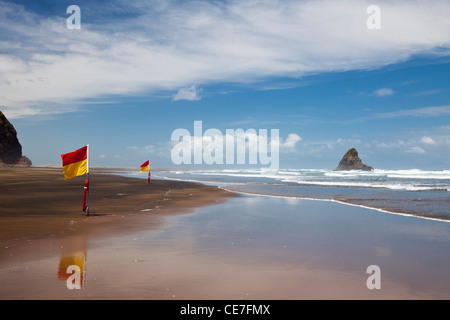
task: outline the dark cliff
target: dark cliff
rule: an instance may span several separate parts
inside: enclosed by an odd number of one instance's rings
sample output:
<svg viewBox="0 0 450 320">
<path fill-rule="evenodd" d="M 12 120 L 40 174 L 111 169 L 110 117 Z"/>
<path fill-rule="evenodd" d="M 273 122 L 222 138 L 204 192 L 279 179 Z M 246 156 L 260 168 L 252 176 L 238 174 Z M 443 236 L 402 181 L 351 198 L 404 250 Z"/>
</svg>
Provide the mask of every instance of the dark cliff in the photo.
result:
<svg viewBox="0 0 450 320">
<path fill-rule="evenodd" d="M 8 120 L 0 110 L 0 166 L 13 166 L 17 165 L 24 166 L 30 166 L 31 162 L 28 158 L 22 155 L 22 147 L 17 137 L 17 133 L 14 127 Z"/>
</svg>

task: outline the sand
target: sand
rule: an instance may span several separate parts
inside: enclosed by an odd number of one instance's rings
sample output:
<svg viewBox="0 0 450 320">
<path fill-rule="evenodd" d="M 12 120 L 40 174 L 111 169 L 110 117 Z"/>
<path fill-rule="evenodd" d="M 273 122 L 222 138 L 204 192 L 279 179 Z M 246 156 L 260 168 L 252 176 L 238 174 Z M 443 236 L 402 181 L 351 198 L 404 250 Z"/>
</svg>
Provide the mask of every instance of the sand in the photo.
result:
<svg viewBox="0 0 450 320">
<path fill-rule="evenodd" d="M 32 259 L 37 256 L 41 259 L 47 254 L 55 254 L 46 250 L 37 250 L 28 245 L 31 241 L 69 238 L 75 236 L 87 239 L 98 237 L 108 237 L 131 233 L 143 229 L 147 230 L 164 226 L 164 216 L 189 213 L 196 207 L 215 204 L 235 195 L 214 187 L 194 183 L 153 179 L 149 185 L 145 179 L 123 177 L 116 174 L 107 174 L 112 170 L 99 168 L 91 169 L 89 198 L 90 208 L 89 216 L 82 211 L 82 205 L 85 176 L 76 177 L 65 181 L 60 168 L 44 167 L 35 167 L 31 168 L 0 168 L 0 267 L 8 264 L 17 259 Z"/>
<path fill-rule="evenodd" d="M 177 213 L 187 213 L 190 209 L 198 206 L 218 203 L 226 197 L 236 196 L 218 188 L 194 183 L 162 180 L 153 179 L 149 185 L 146 180 L 109 174 L 107 169 L 91 169 L 89 198 L 90 209 L 89 218 L 82 211 L 82 205 L 85 176 L 64 180 L 60 168 L 0 168 L 0 241 L 4 241 L 24 237 L 52 234 L 62 235 L 72 231 L 83 232 L 110 232 L 133 228 L 117 217 L 124 215 L 129 215 L 154 211 L 165 209 L 164 214 Z M 120 228 L 115 224 L 120 220 Z M 82 223 L 82 227 L 73 227 Z M 96 225 L 101 223 L 101 229 Z M 156 224 L 160 219 L 155 219 Z"/>
<path fill-rule="evenodd" d="M 447 249 L 450 244 L 450 228 L 449 223 L 392 215 L 374 210 L 330 202 L 257 196 L 240 196 L 211 186 L 179 181 L 154 180 L 148 185 L 145 179 L 136 179 L 107 174 L 108 170 L 93 170 L 91 176 L 91 202 L 94 213 L 88 217 L 81 213 L 81 205 L 84 177 L 64 181 L 60 169 L 44 168 L 17 169 L 0 170 L 0 299 L 30 299 L 34 300 L 73 299 L 224 300 L 373 299 L 450 299 L 450 260 Z M 381 269 L 381 290 L 370 290 L 367 286 L 367 268 L 371 265 L 379 265 Z M 82 272 L 82 289 L 69 289 L 67 267 L 71 265 L 78 265 Z"/>
</svg>

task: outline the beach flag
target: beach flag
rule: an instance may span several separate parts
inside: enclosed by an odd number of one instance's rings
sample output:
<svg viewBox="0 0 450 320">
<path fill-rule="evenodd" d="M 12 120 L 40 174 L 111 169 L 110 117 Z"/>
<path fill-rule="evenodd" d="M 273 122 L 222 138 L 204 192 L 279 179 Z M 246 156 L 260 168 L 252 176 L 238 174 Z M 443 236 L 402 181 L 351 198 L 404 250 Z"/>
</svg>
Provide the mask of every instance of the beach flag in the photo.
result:
<svg viewBox="0 0 450 320">
<path fill-rule="evenodd" d="M 75 151 L 63 154 L 61 156 L 63 163 L 63 171 L 65 179 L 67 180 L 72 178 L 78 176 L 88 173 L 88 145 Z"/>
<path fill-rule="evenodd" d="M 149 168 L 150 164 L 148 159 L 147 161 L 143 163 L 140 167 L 140 172 L 144 172 L 148 171 L 148 183 L 150 183 L 150 178 L 151 174 L 149 169 L 150 167 Z"/>
<path fill-rule="evenodd" d="M 140 167 L 140 172 L 144 172 L 149 171 L 149 160 L 147 160 L 147 161 L 143 163 Z"/>
<path fill-rule="evenodd" d="M 83 203 L 82 210 L 89 215 L 89 145 L 85 146 L 72 152 L 66 153 L 61 155 L 63 163 L 63 173 L 66 180 L 82 175 L 87 174 L 87 178 L 85 182 L 83 199 Z"/>
</svg>

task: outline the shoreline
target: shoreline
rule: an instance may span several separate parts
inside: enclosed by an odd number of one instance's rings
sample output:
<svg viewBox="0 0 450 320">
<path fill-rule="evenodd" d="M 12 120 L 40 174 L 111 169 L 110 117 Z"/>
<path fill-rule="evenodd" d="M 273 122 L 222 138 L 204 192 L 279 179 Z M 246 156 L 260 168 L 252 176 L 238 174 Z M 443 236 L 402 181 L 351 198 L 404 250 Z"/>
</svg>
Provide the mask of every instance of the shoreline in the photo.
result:
<svg viewBox="0 0 450 320">
<path fill-rule="evenodd" d="M 383 208 L 373 207 L 365 205 L 349 202 L 342 200 L 331 199 L 323 198 L 318 198 L 297 196 L 279 195 L 272 195 L 259 193 L 255 193 L 240 191 L 236 191 L 228 189 L 224 187 L 219 186 L 219 188 L 227 191 L 233 193 L 244 195 L 265 197 L 269 197 L 287 199 L 291 199 L 308 200 L 317 201 L 332 202 L 339 203 L 345 205 L 358 207 L 395 215 L 414 218 L 427 220 L 441 222 L 450 223 L 450 219 L 439 218 L 435 218 L 424 215 L 412 214 L 414 213 L 400 212 L 393 211 Z"/>
<path fill-rule="evenodd" d="M 430 220 L 446 222 L 450 222 L 450 217 L 448 191 L 438 188 L 413 190 L 397 188 L 366 186 L 348 186 L 335 181 L 332 185 L 309 182 L 298 183 L 294 182 L 289 182 L 278 175 L 250 174 L 244 171 L 242 174 L 216 171 L 205 173 L 205 178 L 202 173 L 196 175 L 195 171 L 187 171 L 184 175 L 182 171 L 173 172 L 169 171 L 160 177 L 170 180 L 187 181 L 212 185 L 217 185 L 225 190 L 241 194 L 288 197 L 313 200 L 334 201 L 344 204 L 361 207 L 397 215 L 410 216 Z M 301 171 L 308 171 L 305 169 L 297 169 Z M 177 177 L 180 172 L 182 177 Z"/>
</svg>

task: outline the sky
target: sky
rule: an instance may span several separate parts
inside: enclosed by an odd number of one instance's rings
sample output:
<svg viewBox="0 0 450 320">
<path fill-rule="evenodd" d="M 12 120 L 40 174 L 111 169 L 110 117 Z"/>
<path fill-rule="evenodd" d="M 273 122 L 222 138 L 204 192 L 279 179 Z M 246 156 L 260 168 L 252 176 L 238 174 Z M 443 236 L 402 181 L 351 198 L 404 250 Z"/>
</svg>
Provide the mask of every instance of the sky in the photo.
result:
<svg viewBox="0 0 450 320">
<path fill-rule="evenodd" d="M 172 141 L 173 131 L 184 128 L 194 136 L 194 121 L 202 121 L 203 130 L 216 129 L 224 135 L 227 129 L 279 130 L 279 168 L 334 169 L 349 148 L 355 147 L 364 163 L 378 169 L 396 169 L 450 170 L 450 0 L 425 1 L 303 0 L 129 1 L 120 0 L 94 1 L 77 0 L 11 1 L 0 0 L 0 109 L 15 127 L 25 155 L 36 165 L 61 165 L 60 155 L 90 144 L 90 166 L 138 167 L 149 158 L 152 168 L 239 169 L 240 165 L 175 164 L 171 152 L 178 141 Z M 80 12 L 66 11 L 70 5 L 78 5 Z M 243 167 L 260 168 L 263 164 L 247 164 Z"/>
</svg>

